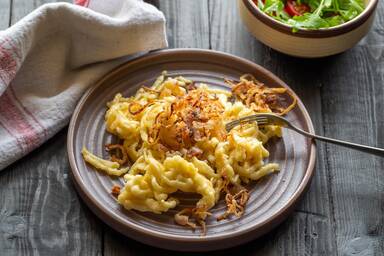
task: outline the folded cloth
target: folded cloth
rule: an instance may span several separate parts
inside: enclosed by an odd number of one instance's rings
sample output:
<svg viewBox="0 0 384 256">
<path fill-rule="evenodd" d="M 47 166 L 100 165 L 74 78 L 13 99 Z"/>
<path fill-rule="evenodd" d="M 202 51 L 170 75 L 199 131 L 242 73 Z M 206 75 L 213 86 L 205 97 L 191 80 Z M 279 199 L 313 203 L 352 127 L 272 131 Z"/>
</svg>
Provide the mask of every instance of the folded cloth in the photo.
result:
<svg viewBox="0 0 384 256">
<path fill-rule="evenodd" d="M 123 56 L 166 47 L 165 22 L 163 14 L 153 6 L 138 0 L 77 0 L 78 5 L 66 3 L 55 3 L 43 5 L 6 30 L 0 32 L 0 170 L 25 155 L 51 137 L 67 124 L 77 102 L 86 89 L 109 70 L 126 60 Z"/>
</svg>

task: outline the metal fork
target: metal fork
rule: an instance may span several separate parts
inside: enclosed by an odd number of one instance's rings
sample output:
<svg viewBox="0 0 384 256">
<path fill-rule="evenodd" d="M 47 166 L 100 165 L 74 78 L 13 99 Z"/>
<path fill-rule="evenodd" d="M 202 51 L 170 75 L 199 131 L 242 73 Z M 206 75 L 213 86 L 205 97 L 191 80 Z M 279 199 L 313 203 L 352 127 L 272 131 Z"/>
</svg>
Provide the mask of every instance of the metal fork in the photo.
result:
<svg viewBox="0 0 384 256">
<path fill-rule="evenodd" d="M 282 117 L 274 114 L 258 114 L 244 117 L 237 120 L 232 121 L 226 124 L 226 128 L 227 132 L 228 132 L 236 126 L 245 123 L 250 123 L 256 121 L 258 126 L 273 125 L 278 125 L 295 131 L 300 134 L 310 138 L 331 143 L 350 148 L 354 149 L 379 156 L 384 157 L 384 149 L 375 147 L 358 144 L 326 137 L 313 134 L 305 131 L 293 125 L 289 121 Z"/>
</svg>

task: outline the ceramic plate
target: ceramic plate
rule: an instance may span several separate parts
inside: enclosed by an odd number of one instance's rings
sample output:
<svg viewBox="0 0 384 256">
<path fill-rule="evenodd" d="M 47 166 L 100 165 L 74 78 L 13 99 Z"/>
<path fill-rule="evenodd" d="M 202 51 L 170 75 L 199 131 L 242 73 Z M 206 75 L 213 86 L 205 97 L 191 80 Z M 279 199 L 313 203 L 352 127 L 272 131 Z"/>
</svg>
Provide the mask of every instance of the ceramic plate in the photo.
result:
<svg viewBox="0 0 384 256">
<path fill-rule="evenodd" d="M 150 245 L 169 249 L 187 251 L 201 251 L 228 248 L 261 236 L 283 221 L 293 209 L 296 203 L 309 185 L 315 162 L 315 146 L 311 141 L 292 131 L 284 129 L 282 138 L 270 141 L 267 146 L 270 156 L 267 161 L 280 163 L 281 171 L 250 186 L 251 196 L 244 215 L 240 218 L 232 218 L 217 222 L 215 217 L 225 212 L 225 205 L 222 199 L 212 210 L 213 216 L 207 220 L 207 235 L 201 236 L 199 232 L 174 224 L 173 215 L 183 207 L 194 205 L 198 197 L 181 193 L 177 196 L 182 200 L 179 207 L 161 215 L 124 210 L 110 193 L 113 184 L 123 184 L 122 179 L 114 179 L 94 170 L 83 161 L 80 150 L 84 146 L 97 155 L 107 159 L 108 155 L 104 150 L 104 145 L 116 141 L 115 137 L 105 131 L 104 117 L 107 103 L 119 92 L 126 96 L 133 95 L 141 85 L 151 85 L 163 70 L 167 70 L 170 76 L 183 76 L 196 82 L 203 82 L 218 88 L 227 88 L 223 78 L 237 80 L 242 74 L 250 73 L 270 87 L 288 87 L 285 83 L 268 71 L 252 62 L 225 53 L 196 49 L 173 49 L 153 52 L 124 64 L 103 77 L 97 84 L 87 91 L 78 104 L 71 120 L 68 135 L 68 153 L 75 187 L 85 202 L 96 215 L 113 228 L 129 237 Z M 286 117 L 299 127 L 313 133 L 313 125 L 303 103 L 298 99 L 298 105 Z"/>
</svg>

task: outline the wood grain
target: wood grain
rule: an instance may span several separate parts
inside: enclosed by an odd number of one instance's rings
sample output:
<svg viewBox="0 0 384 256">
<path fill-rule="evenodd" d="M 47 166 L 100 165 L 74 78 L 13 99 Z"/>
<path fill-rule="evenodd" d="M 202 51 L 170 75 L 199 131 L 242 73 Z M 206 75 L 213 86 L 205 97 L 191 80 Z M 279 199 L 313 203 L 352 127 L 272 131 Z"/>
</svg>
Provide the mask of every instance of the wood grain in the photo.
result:
<svg viewBox="0 0 384 256">
<path fill-rule="evenodd" d="M 70 0 L 65 1 L 45 0 L 25 1 L 27 0 L 11 0 L 12 4 L 11 14 L 11 24 L 13 24 L 22 18 L 41 5 L 45 3 L 56 2 L 70 2 Z"/>
<path fill-rule="evenodd" d="M 297 92 L 309 111 L 316 127 L 322 127 L 321 105 L 319 79 L 313 79 L 314 70 L 324 63 L 317 61 L 310 61 L 289 57 L 271 50 L 252 37 L 246 30 L 237 14 L 236 1 L 210 1 L 211 39 L 212 45 L 215 50 L 219 50 L 235 54 L 251 60 L 265 67 L 276 74 L 291 86 Z M 324 149 L 322 145 L 318 145 L 319 151 L 316 172 L 311 187 L 293 216 L 269 236 L 268 243 L 259 251 L 253 255 L 262 254 L 292 255 L 290 254 L 311 255 L 316 253 L 329 254 L 334 250 L 332 230 L 332 218 L 331 211 L 332 207 L 329 202 L 329 198 L 327 182 L 327 171 L 325 167 Z M 223 37 L 225 31 L 227 36 Z M 322 133 L 321 129 L 317 132 Z M 254 244 L 259 243 L 255 240 Z"/>
<path fill-rule="evenodd" d="M 66 153 L 66 128 L 44 145 L 23 159 L 0 173 L 0 182 L 5 185 L 0 186 L 0 206 L 0 255 L 27 255 L 31 254 L 50 255 L 94 255 L 101 252 L 101 240 L 99 224 L 77 196 L 69 176 L 69 168 Z"/>
<path fill-rule="evenodd" d="M 167 31 L 169 46 L 171 48 L 209 48 L 209 28 L 210 30 L 208 15 L 208 5 L 206 0 L 195 0 L 193 1 L 187 0 L 167 1 L 159 1 L 159 8 L 165 15 L 167 22 Z"/>
<path fill-rule="evenodd" d="M 360 44 L 348 52 L 334 58 L 334 62 L 338 64 L 328 68 L 327 73 L 322 76 L 324 85 L 322 88 L 325 131 L 326 135 L 360 143 L 384 147 L 384 124 L 383 120 L 384 106 L 384 61 L 383 46 L 384 42 L 383 13 L 383 2 L 380 2 L 373 30 Z M 370 155 L 340 148 L 332 145 L 327 145 L 327 163 L 330 173 L 330 181 L 332 185 L 332 196 L 334 203 L 334 215 L 337 234 L 337 247 L 340 255 L 384 255 L 384 160 Z"/>
<path fill-rule="evenodd" d="M 66 151 L 66 128 L 41 147 L 0 173 L 0 227 L 0 255 L 93 255 L 102 254 L 102 247 L 101 224 L 81 202 L 76 193 L 69 177 L 69 166 Z M 44 2 L 13 0 L 11 22 L 14 23 Z"/>
<path fill-rule="evenodd" d="M 343 54 L 318 60 L 306 60 L 289 57 L 276 52 L 261 44 L 246 31 L 237 14 L 236 1 L 206 0 L 152 0 L 164 13 L 167 19 L 167 30 L 170 47 L 188 47 L 209 48 L 235 54 L 249 59 L 271 70 L 291 86 L 303 100 L 310 113 L 318 133 L 337 138 L 384 147 L 384 3 L 380 0 L 374 26 L 369 34 L 353 49 Z M 124 237 L 104 225 L 85 207 L 76 194 L 68 177 L 68 166 L 65 147 L 66 131 L 64 130 L 40 148 L 0 173 L 0 255 L 181 255 L 177 253 L 149 247 Z M 207 254 L 217 255 L 384 255 L 384 163 L 382 159 L 330 145 L 318 143 L 318 158 L 316 172 L 311 187 L 294 214 L 278 228 L 262 238 L 237 248 Z M 24 16 L 43 2 L 26 0 L 0 0 L 0 30 Z"/>
<path fill-rule="evenodd" d="M 193 1 L 188 0 L 174 1 L 160 1 L 158 6 L 165 16 L 167 21 L 167 29 L 168 41 L 171 48 L 191 47 L 200 48 L 209 48 L 209 25 L 208 6 L 207 1 L 203 0 Z M 104 236 L 104 255 L 108 256 L 129 255 L 179 255 L 179 253 L 173 253 L 169 251 L 162 250 L 144 245 L 121 236 L 109 228 L 106 228 Z"/>
<path fill-rule="evenodd" d="M 10 16 L 11 12 L 11 0 L 0 0 L 0 30 L 6 29 L 9 25 Z"/>
</svg>

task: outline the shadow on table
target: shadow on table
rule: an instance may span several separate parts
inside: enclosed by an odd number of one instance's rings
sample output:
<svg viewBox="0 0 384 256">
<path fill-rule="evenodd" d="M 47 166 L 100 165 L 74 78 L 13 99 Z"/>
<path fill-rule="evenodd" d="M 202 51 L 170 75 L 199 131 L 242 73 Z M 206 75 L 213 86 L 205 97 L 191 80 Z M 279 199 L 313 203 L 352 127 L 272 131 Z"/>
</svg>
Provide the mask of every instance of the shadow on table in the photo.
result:
<svg viewBox="0 0 384 256">
<path fill-rule="evenodd" d="M 280 236 L 288 233 L 286 231 L 289 227 L 289 223 L 293 220 L 291 216 L 287 220 L 270 232 L 263 236 L 257 239 L 235 247 L 222 250 L 203 252 L 184 252 L 172 251 L 158 248 L 147 245 L 128 238 L 115 231 L 104 224 L 104 254 L 120 255 L 141 256 L 153 255 L 160 256 L 177 256 L 182 255 L 186 256 L 199 255 L 210 255 L 214 256 L 229 255 L 234 255 L 237 253 L 241 252 L 241 255 L 255 255 L 255 252 L 262 253 L 270 248 L 272 244 L 276 243 Z"/>
<path fill-rule="evenodd" d="M 283 54 L 268 48 L 264 57 L 260 60 L 260 64 L 275 74 L 288 84 L 294 90 L 299 92 L 304 89 L 309 90 L 313 87 L 320 87 L 325 83 L 331 82 L 333 75 L 337 70 L 342 69 L 342 67 L 348 59 L 349 52 L 347 52 L 332 56 L 320 58 L 310 59 L 294 57 Z"/>
</svg>

